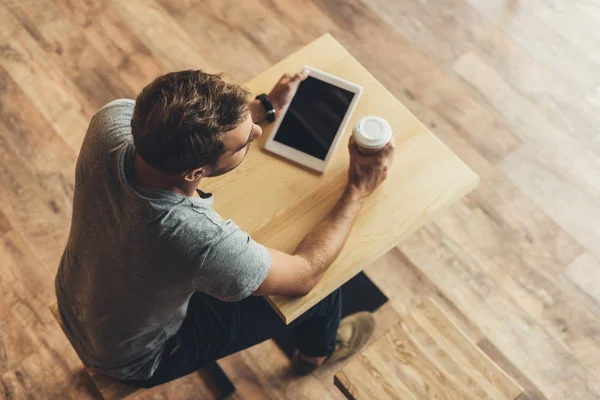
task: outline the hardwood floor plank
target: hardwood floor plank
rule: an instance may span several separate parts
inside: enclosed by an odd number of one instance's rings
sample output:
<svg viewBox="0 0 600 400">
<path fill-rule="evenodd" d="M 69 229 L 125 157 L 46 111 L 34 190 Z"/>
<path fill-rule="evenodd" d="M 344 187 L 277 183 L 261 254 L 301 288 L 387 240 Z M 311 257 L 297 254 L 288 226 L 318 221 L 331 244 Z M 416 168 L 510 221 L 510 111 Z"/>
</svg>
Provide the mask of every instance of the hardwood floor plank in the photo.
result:
<svg viewBox="0 0 600 400">
<path fill-rule="evenodd" d="M 591 59 L 589 55 L 573 45 L 561 34 L 556 33 L 531 14 L 526 16 L 518 12 L 521 6 L 517 5 L 511 9 L 507 8 L 504 0 L 465 0 L 478 11 L 504 30 L 507 35 L 567 81 L 575 85 L 581 90 L 586 91 L 598 84 L 600 80 L 600 64 Z"/>
<path fill-rule="evenodd" d="M 64 354 L 42 347 L 25 359 L 15 368 L 1 375 L 0 381 L 4 381 L 10 398 L 19 399 L 27 398 L 40 399 L 66 399 L 81 400 L 93 399 L 97 400 L 100 398 L 90 378 L 83 371 L 82 367 L 75 365 L 63 365 Z"/>
<path fill-rule="evenodd" d="M 600 205 L 600 182 L 595 177 L 600 175 L 600 157 L 582 145 L 566 132 L 559 130 L 536 109 L 532 104 L 521 97 L 488 65 L 476 53 L 468 53 L 457 61 L 454 65 L 455 71 L 467 82 L 479 90 L 481 96 L 493 106 L 513 126 L 513 132 L 519 136 L 523 141 L 535 147 L 547 162 L 547 166 L 571 181 L 577 187 L 593 199 L 597 199 Z"/>
<path fill-rule="evenodd" d="M 312 0 L 299 0 L 294 2 L 294 7 L 290 7 L 289 0 L 259 0 L 262 7 L 270 9 L 278 18 L 285 22 L 286 26 L 294 31 L 294 35 L 305 44 L 326 33 L 337 28 L 335 22 L 330 19 Z"/>
<path fill-rule="evenodd" d="M 579 287 L 596 302 L 600 305 L 600 287 L 597 282 L 600 282 L 600 262 L 589 253 L 584 253 L 567 266 L 564 272 L 565 276 Z"/>
<path fill-rule="evenodd" d="M 558 0 L 551 2 L 540 0 L 526 1 L 519 3 L 518 12 L 522 14 L 527 18 L 533 17 L 540 21 L 552 29 L 558 34 L 563 36 L 569 41 L 571 45 L 581 50 L 593 60 L 597 63 L 600 63 L 600 33 L 597 28 L 597 22 L 593 17 L 582 11 L 577 7 L 573 7 L 573 2 L 566 0 Z"/>
<path fill-rule="evenodd" d="M 50 167 L 53 171 L 68 172 L 74 165 L 76 158 L 76 154 L 49 125 L 42 115 L 4 69 L 0 65 L 0 125 L 5 126 L 4 140 L 10 143 L 13 149 L 36 170 L 43 171 Z"/>
<path fill-rule="evenodd" d="M 138 93 L 141 89 L 155 78 L 165 72 L 163 68 L 140 38 L 134 33 L 129 25 L 106 0 L 101 0 L 92 2 L 81 0 L 53 0 L 58 8 L 80 29 L 87 39 L 119 74 L 132 91 L 132 94 Z"/>
<path fill-rule="evenodd" d="M 133 396 L 132 400 L 153 400 L 176 399 L 186 400 L 205 399 L 219 399 L 218 394 L 213 391 L 212 387 L 207 384 L 208 378 L 199 372 L 195 372 L 185 377 L 145 391 L 139 395 Z"/>
<path fill-rule="evenodd" d="M 11 226 L 10 222 L 2 211 L 0 209 L 0 238 L 2 238 L 5 234 L 13 229 L 12 224 Z"/>
<path fill-rule="evenodd" d="M 581 253 L 581 247 L 546 215 L 536 209 L 535 205 L 523 195 L 501 175 L 497 174 L 494 178 L 482 183 L 479 190 L 437 220 L 436 225 L 470 256 L 486 267 L 485 273 L 501 288 L 538 324 L 542 327 L 558 342 L 571 352 L 572 356 L 600 379 L 600 371 L 590 354 L 596 354 L 600 359 L 600 340 L 594 339 L 600 331 L 599 309 L 596 303 L 589 301 L 574 284 L 561 277 L 562 270 Z M 581 342 L 587 342 L 587 348 L 583 350 Z"/>
<path fill-rule="evenodd" d="M 55 5 L 51 0 L 38 0 L 36 7 L 28 6 L 28 2 L 7 2 L 7 6 L 28 32 L 35 38 L 51 60 L 56 63 L 73 82 L 84 97 L 92 101 L 92 106 L 97 109 L 115 98 L 132 97 L 132 92 L 116 70 L 110 66 L 103 56 L 90 44 L 77 27 L 73 25 Z"/>
<path fill-rule="evenodd" d="M 37 343 L 24 333 L 27 328 L 18 317 L 11 306 L 11 303 L 15 301 L 16 295 L 10 286 L 20 282 L 16 281 L 12 273 L 9 269 L 4 240 L 2 240 L 0 251 L 0 259 L 2 262 L 0 269 L 3 275 L 2 283 L 0 287 L 3 289 L 3 297 L 0 301 L 0 375 L 5 372 L 10 370 L 23 359 L 37 351 Z"/>
<path fill-rule="evenodd" d="M 548 400 L 531 381 L 524 374 L 521 370 L 517 368 L 508 360 L 504 356 L 488 339 L 483 339 L 476 343 L 491 359 L 520 385 L 526 391 L 517 399 L 522 400 Z"/>
<path fill-rule="evenodd" d="M 470 246 L 498 266 L 518 263 L 533 266 L 542 271 L 549 277 L 559 274 L 564 267 L 585 251 L 581 245 L 513 184 L 499 171 L 480 183 L 480 188 L 453 206 L 437 220 L 437 225 L 452 233 L 453 238 L 458 244 Z"/>
<path fill-rule="evenodd" d="M 376 324 L 375 325 L 375 329 L 372 337 L 369 341 L 369 343 L 373 343 L 381 337 L 390 329 L 401 320 L 403 314 L 398 311 L 398 306 L 391 299 L 382 305 L 379 309 L 375 311 L 374 316 Z M 474 334 L 473 332 L 470 333 Z"/>
<path fill-rule="evenodd" d="M 232 400 L 258 399 L 273 400 L 277 399 L 270 394 L 269 387 L 262 385 L 257 374 L 244 360 L 243 354 L 237 353 L 220 360 L 219 364 L 223 369 L 229 378 L 236 385 L 236 393 L 232 396 Z"/>
<path fill-rule="evenodd" d="M 83 134 L 87 128 L 88 119 L 93 113 L 93 109 L 85 98 L 81 96 L 76 87 L 48 57 L 39 44 L 9 11 L 0 2 L 0 15 L 2 15 L 2 24 L 0 24 L 0 67 L 13 79 L 52 127 L 75 152 L 79 151 Z"/>
<path fill-rule="evenodd" d="M 600 5 L 595 2 L 595 0 L 565 0 L 573 4 L 571 5 L 587 15 L 590 19 L 596 19 L 600 20 Z"/>
<path fill-rule="evenodd" d="M 24 188 L 12 195 L 26 195 L 29 190 L 41 190 L 52 213 L 70 217 L 76 156 L 72 149 L 61 139 L 47 122 L 38 110 L 29 100 L 5 70 L 0 65 L 0 135 L 3 142 L 3 156 L 7 157 L 3 168 L 19 186 Z M 16 188 L 6 183 L 6 188 Z M 29 185 L 33 185 L 32 189 L 24 189 Z M 14 159 L 14 164 L 7 161 Z M 4 211 L 10 219 L 9 212 Z"/>
<path fill-rule="evenodd" d="M 21 234 L 13 231 L 3 236 L 0 242 L 0 255 L 3 279 L 1 281 L 3 295 L 0 301 L 0 311 L 3 315 L 2 321 L 8 321 L 12 329 L 5 331 L 10 336 L 0 335 L 0 347 L 5 348 L 0 353 L 7 362 L 0 364 L 0 373 L 4 372 L 2 380 L 13 375 L 17 378 L 17 383 L 26 389 L 40 388 L 39 393 L 51 392 L 55 385 L 67 384 L 70 379 L 66 376 L 79 367 L 78 359 L 48 311 L 47 306 L 54 298 L 53 270 L 45 266 L 36 256 Z M 38 357 L 51 358 L 45 361 L 48 371 L 55 370 L 65 379 L 44 379 L 36 374 L 27 375 L 21 368 L 27 365 L 32 368 L 42 368 L 37 361 L 30 364 L 29 359 Z"/>
<path fill-rule="evenodd" d="M 421 273 L 419 269 L 396 248 L 395 248 L 370 266 L 365 271 L 369 277 L 388 298 L 390 303 L 400 316 L 405 316 L 418 305 L 428 298 L 433 298 L 453 319 L 471 340 L 476 342 L 482 339 L 483 335 L 477 326 L 472 323 L 467 316 L 460 312 L 449 299 L 445 297 L 429 279 Z M 394 327 L 396 321 L 388 320 L 388 328 Z"/>
<path fill-rule="evenodd" d="M 140 38 L 156 58 L 165 72 L 189 69 L 202 69 L 208 72 L 218 72 L 209 63 L 199 50 L 195 42 L 176 21 L 171 17 L 167 11 L 154 0 L 129 0 L 125 2 L 114 0 L 107 0 L 129 25 L 132 32 Z"/>
<path fill-rule="evenodd" d="M 286 25 L 270 7 L 265 7 L 259 2 L 250 3 L 243 0 L 212 1 L 196 0 L 157 0 L 189 34 L 193 38 L 201 53 L 211 65 L 239 82 L 246 82 L 252 77 L 299 48 L 302 44 Z"/>
<path fill-rule="evenodd" d="M 332 383 L 334 374 L 341 365 L 325 367 L 308 376 L 298 377 L 292 373 L 289 360 L 273 341 L 269 340 L 259 345 L 250 348 L 240 353 L 245 363 L 256 373 L 261 386 L 265 387 L 272 397 L 279 399 L 289 398 L 310 400 L 316 398 L 344 399 L 343 395 Z"/>
<path fill-rule="evenodd" d="M 8 302 L 16 303 L 19 300 L 25 300 L 31 303 L 35 308 L 47 306 L 54 298 L 54 271 L 42 262 L 35 254 L 23 235 L 15 231 L 11 231 L 3 236 L 1 244 L 2 246 L 3 271 L 6 275 L 6 279 L 3 282 L 4 293 L 11 292 L 14 296 L 7 295 L 3 298 Z M 42 308 L 38 313 L 44 313 L 46 309 Z M 22 295 L 20 299 L 15 296 Z"/>
<path fill-rule="evenodd" d="M 573 2 L 573 6 L 580 10 L 586 15 L 591 18 L 600 23 L 600 5 L 594 0 L 576 0 Z"/>
<path fill-rule="evenodd" d="M 600 108 L 600 85 L 597 85 L 597 86 L 593 88 L 585 94 L 585 100 L 594 105 L 595 107 Z M 595 137 L 598 138 L 598 136 Z"/>
<path fill-rule="evenodd" d="M 386 21 L 428 57 L 440 64 L 445 71 L 451 72 L 453 63 L 465 53 L 474 52 L 481 55 L 484 60 L 492 66 L 496 72 L 528 100 L 539 107 L 563 129 L 568 130 L 575 137 L 579 136 L 588 141 L 593 139 L 600 130 L 600 105 L 593 105 L 582 97 L 581 92 L 552 72 L 541 62 L 524 49 L 511 40 L 501 29 L 490 22 L 463 0 L 414 2 L 406 1 L 391 2 L 386 0 L 367 0 L 370 7 L 382 20 Z M 531 2 L 521 2 L 523 8 Z M 600 153 L 600 147 L 595 148 Z"/>
<path fill-rule="evenodd" d="M 597 245 L 600 235 L 600 205 L 594 201 L 590 195 L 579 188 L 564 174 L 564 170 L 549 165 L 548 157 L 542 152 L 532 146 L 525 146 L 507 157 L 499 166 L 504 173 L 525 193 L 549 214 L 568 232 L 593 254 L 600 258 L 600 250 Z"/>
<path fill-rule="evenodd" d="M 531 269 L 524 273 L 511 275 L 497 280 L 501 286 L 520 306 L 525 311 L 559 343 L 563 345 L 581 365 L 589 370 L 591 374 L 600 380 L 600 340 L 598 340 L 598 333 L 600 329 L 598 314 L 588 309 L 573 296 L 571 290 L 564 290 Z"/>
<path fill-rule="evenodd" d="M 545 396 L 558 399 L 571 398 L 592 399 L 600 395 L 600 382 L 589 371 L 574 360 L 569 352 L 526 314 L 485 272 L 487 266 L 482 264 L 472 256 L 462 250 L 460 246 L 432 223 L 406 240 L 400 248 L 440 289 L 460 309 L 479 326 L 488 339 L 514 364 L 526 369 L 527 374 Z"/>
<path fill-rule="evenodd" d="M 67 195 L 60 197 L 54 194 L 69 187 L 62 175 L 54 173 L 50 177 L 53 181 L 48 180 L 40 183 L 40 178 L 31 173 L 28 166 L 11 149 L 5 139 L 6 131 L 0 123 L 0 157 L 3 161 L 0 165 L 0 184 L 10 196 L 0 196 L 0 207 L 12 226 L 25 235 L 35 248 L 35 252 L 48 265 L 57 266 L 68 234 L 71 208 L 67 203 L 71 200 L 66 200 Z M 45 191 L 43 185 L 52 182 L 51 189 Z"/>
</svg>

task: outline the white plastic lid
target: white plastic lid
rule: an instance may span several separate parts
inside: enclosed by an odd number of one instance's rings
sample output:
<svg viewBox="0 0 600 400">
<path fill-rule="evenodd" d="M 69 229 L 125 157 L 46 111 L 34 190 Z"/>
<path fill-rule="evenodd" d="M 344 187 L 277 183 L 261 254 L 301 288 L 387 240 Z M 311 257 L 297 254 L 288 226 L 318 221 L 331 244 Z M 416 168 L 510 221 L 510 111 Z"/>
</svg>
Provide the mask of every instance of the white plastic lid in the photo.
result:
<svg viewBox="0 0 600 400">
<path fill-rule="evenodd" d="M 375 116 L 366 116 L 357 122 L 353 130 L 354 138 L 358 146 L 367 149 L 383 149 L 391 139 L 392 135 L 392 129 L 388 122 L 383 118 Z"/>
</svg>

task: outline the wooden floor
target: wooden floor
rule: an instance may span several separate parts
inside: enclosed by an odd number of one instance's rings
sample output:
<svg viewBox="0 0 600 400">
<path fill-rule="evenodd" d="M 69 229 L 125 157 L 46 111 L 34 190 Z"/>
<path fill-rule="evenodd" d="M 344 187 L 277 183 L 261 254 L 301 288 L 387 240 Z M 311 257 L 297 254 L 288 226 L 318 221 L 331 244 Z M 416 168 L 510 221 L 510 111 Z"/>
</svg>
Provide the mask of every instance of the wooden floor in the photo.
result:
<svg viewBox="0 0 600 400">
<path fill-rule="evenodd" d="M 525 399 L 600 399 L 600 85 L 600 3 L 596 0 L 181 0 L 0 0 L 0 395 L 8 399 L 84 399 L 96 396 L 77 358 L 46 307 L 54 298 L 53 279 L 69 230 L 76 156 L 90 117 L 101 105 L 117 97 L 132 97 L 157 74 L 187 67 L 224 72 L 241 83 L 325 32 L 330 32 L 448 145 L 483 178 L 480 188 L 409 238 L 368 269 L 368 274 L 392 300 L 377 313 L 379 336 L 428 295 L 433 296 L 479 346 L 527 388 Z M 292 379 L 286 359 L 271 341 L 223 360 L 222 365 L 238 388 L 236 399 L 341 399 L 329 369 L 308 378 Z M 197 374 L 149 392 L 144 398 L 163 399 L 212 398 L 211 387 Z"/>
</svg>

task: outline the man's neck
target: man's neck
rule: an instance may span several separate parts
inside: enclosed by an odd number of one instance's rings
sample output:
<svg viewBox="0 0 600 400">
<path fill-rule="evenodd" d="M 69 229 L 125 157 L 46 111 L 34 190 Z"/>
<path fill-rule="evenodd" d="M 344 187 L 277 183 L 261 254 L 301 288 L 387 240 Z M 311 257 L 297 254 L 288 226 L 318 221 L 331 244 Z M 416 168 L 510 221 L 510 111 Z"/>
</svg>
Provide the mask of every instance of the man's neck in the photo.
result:
<svg viewBox="0 0 600 400">
<path fill-rule="evenodd" d="M 139 185 L 145 188 L 151 189 L 166 190 L 174 192 L 178 194 L 190 197 L 195 195 L 200 182 L 188 182 L 174 178 L 173 175 L 165 173 L 154 168 L 147 163 L 136 152 L 134 164 L 134 170 L 137 181 Z"/>
</svg>

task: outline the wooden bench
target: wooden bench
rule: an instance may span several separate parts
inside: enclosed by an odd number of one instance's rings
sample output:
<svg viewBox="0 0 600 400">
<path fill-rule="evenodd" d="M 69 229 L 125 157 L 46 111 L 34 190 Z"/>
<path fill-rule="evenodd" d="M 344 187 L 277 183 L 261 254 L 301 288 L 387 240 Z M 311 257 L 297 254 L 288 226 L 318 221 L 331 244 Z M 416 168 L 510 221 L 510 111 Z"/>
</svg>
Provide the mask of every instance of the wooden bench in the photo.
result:
<svg viewBox="0 0 600 400">
<path fill-rule="evenodd" d="M 427 299 L 385 335 L 352 360 L 334 376 L 334 383 L 349 399 L 458 399 L 515 399 L 523 392 L 522 388 L 500 368 L 472 341 L 448 317 L 433 300 Z"/>
</svg>

